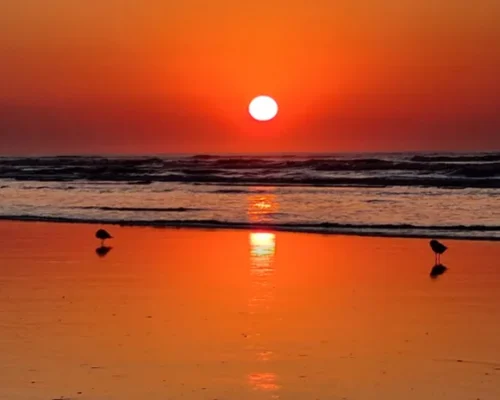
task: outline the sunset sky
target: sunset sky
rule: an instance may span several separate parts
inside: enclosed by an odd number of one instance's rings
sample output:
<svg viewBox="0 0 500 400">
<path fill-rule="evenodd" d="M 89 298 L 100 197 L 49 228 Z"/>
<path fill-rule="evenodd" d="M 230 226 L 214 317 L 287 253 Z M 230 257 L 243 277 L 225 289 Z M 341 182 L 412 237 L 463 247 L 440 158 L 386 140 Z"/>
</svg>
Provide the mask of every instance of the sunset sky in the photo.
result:
<svg viewBox="0 0 500 400">
<path fill-rule="evenodd" d="M 340 151 L 463 150 L 500 150 L 500 2 L 496 0 L 421 0 L 257 0 L 251 1 L 201 0 L 4 0 L 0 6 L 0 154 L 65 153 L 281 152 Z M 249 100 L 262 93 L 274 96 L 281 110 L 274 121 L 263 123 L 252 120 L 247 111 Z"/>
</svg>

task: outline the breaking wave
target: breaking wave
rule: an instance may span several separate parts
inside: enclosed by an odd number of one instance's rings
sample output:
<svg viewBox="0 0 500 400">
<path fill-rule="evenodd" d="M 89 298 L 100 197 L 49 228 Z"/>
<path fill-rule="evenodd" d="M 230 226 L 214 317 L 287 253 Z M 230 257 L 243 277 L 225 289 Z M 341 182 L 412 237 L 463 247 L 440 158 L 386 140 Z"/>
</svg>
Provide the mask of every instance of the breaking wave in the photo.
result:
<svg viewBox="0 0 500 400">
<path fill-rule="evenodd" d="M 231 222 L 211 219 L 195 220 L 140 220 L 79 218 L 30 215 L 0 215 L 0 220 L 35 222 L 78 223 L 140 227 L 170 228 L 235 229 L 278 231 L 331 234 L 343 234 L 363 236 L 430 238 L 436 237 L 475 240 L 487 240 L 500 241 L 500 226 L 470 225 L 445 225 L 423 226 L 408 224 L 343 224 L 327 222 L 319 223 L 263 223 Z"/>
<path fill-rule="evenodd" d="M 178 207 L 174 208 L 162 207 L 151 207 L 147 208 L 137 207 L 120 207 L 98 206 L 75 206 L 74 209 L 90 210 L 111 211 L 139 212 L 182 212 L 197 211 L 201 211 L 205 210 L 201 208 L 194 208 Z"/>
<path fill-rule="evenodd" d="M 336 155 L 292 156 L 232 156 L 202 155 L 179 157 L 121 157 L 77 156 L 0 158 L 0 178 L 19 181 L 64 182 L 84 181 L 100 183 L 111 182 L 132 185 L 149 185 L 159 182 L 176 182 L 190 184 L 220 184 L 236 186 L 261 185 L 266 186 L 417 186 L 460 188 L 500 188 L 500 153 L 458 154 L 415 154 Z"/>
</svg>

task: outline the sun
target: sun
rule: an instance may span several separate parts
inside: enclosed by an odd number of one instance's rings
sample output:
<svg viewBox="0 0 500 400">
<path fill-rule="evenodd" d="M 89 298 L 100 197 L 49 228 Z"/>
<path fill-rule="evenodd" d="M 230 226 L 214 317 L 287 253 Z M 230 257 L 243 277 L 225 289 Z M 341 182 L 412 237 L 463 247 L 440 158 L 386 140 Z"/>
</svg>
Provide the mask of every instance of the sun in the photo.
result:
<svg viewBox="0 0 500 400">
<path fill-rule="evenodd" d="M 276 101 L 272 98 L 268 96 L 263 95 L 255 97 L 250 103 L 249 106 L 249 113 L 255 120 L 260 121 L 268 121 L 272 119 L 277 115 L 278 111 L 278 105 Z"/>
</svg>

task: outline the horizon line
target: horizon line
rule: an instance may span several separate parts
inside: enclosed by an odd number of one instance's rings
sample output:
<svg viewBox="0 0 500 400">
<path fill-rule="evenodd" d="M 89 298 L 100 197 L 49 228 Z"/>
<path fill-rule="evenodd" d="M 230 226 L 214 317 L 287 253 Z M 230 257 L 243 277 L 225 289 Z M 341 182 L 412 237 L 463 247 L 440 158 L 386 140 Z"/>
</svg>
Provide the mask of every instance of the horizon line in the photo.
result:
<svg viewBox="0 0 500 400">
<path fill-rule="evenodd" d="M 37 153 L 20 153 L 4 154 L 0 153 L 0 158 L 37 157 L 114 157 L 126 156 L 137 157 L 143 156 L 162 157 L 210 156 L 291 156 L 289 155 L 319 156 L 373 154 L 384 154 L 388 155 L 409 154 L 488 154 L 500 152 L 500 149 L 478 150 L 417 150 L 393 151 L 343 151 L 307 152 L 303 151 L 265 152 L 170 152 L 163 152 L 159 153 L 147 152 L 68 152 L 55 153 L 51 152 Z"/>
</svg>

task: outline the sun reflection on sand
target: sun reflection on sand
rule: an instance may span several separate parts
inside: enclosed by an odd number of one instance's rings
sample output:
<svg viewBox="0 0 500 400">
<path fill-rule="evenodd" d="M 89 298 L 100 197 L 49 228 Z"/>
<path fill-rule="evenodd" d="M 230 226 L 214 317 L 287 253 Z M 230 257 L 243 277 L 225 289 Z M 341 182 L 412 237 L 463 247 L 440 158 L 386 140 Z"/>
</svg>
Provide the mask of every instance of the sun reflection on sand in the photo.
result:
<svg viewBox="0 0 500 400">
<path fill-rule="evenodd" d="M 271 279 L 274 274 L 274 260 L 276 249 L 276 234 L 271 232 L 260 231 L 258 232 L 251 232 L 249 236 L 250 246 L 250 259 L 251 267 L 250 271 L 255 289 L 255 293 L 250 303 L 251 304 L 257 299 L 261 300 L 262 305 L 268 307 L 272 296 L 272 290 L 261 290 L 264 288 L 270 288 L 272 285 Z M 262 222 L 269 221 L 272 213 L 280 208 L 275 195 L 271 194 L 261 194 L 249 196 L 248 207 L 248 217 L 251 222 Z"/>
<path fill-rule="evenodd" d="M 252 275 L 265 276 L 273 273 L 273 262 L 276 248 L 275 239 L 275 234 L 267 232 L 252 232 L 250 235 L 251 271 Z"/>
<path fill-rule="evenodd" d="M 253 373 L 248 375 L 248 381 L 250 385 L 256 390 L 267 391 L 276 391 L 281 387 L 277 383 L 277 376 L 275 373 L 271 373 Z M 272 397 L 276 398 L 279 396 L 274 396 Z"/>
<path fill-rule="evenodd" d="M 248 304 L 252 327 L 249 337 L 249 347 L 255 354 L 257 362 L 263 365 L 261 372 L 252 372 L 246 376 L 247 382 L 253 390 L 269 392 L 273 399 L 279 398 L 277 392 L 280 388 L 277 373 L 269 371 L 269 366 L 274 357 L 274 353 L 268 346 L 266 342 L 266 331 L 261 322 L 268 318 L 274 299 L 275 282 L 273 282 L 275 273 L 274 261 L 276 252 L 276 233 L 261 231 L 256 231 L 249 234 L 250 256 L 250 273 L 252 288 Z M 280 208 L 275 195 L 271 194 L 250 195 L 248 201 L 248 217 L 250 222 L 257 222 L 261 223 L 270 222 L 274 213 Z"/>
<path fill-rule="evenodd" d="M 263 310 L 268 310 L 273 299 L 273 286 L 272 279 L 275 271 L 273 265 L 276 248 L 275 234 L 266 232 L 250 232 L 250 258 L 251 262 L 250 273 L 252 278 L 253 294 L 249 301 L 250 313 L 256 313 Z"/>
<path fill-rule="evenodd" d="M 265 337 L 265 333 L 259 329 L 259 323 L 266 313 L 270 311 L 274 297 L 274 283 L 272 282 L 275 272 L 274 265 L 274 259 L 276 248 L 276 234 L 268 232 L 251 232 L 249 236 L 250 246 L 250 273 L 252 281 L 252 293 L 248 303 L 249 307 L 249 313 L 252 318 L 253 332 L 250 332 L 251 347 L 252 351 L 256 351 L 256 358 L 258 362 L 268 364 L 274 357 L 273 351 L 269 350 L 266 344 L 261 342 Z M 280 389 L 278 382 L 278 375 L 274 372 L 254 372 L 247 375 L 248 384 L 255 390 L 270 392 L 275 392 Z M 279 396 L 274 393 L 271 398 L 278 398 Z"/>
<path fill-rule="evenodd" d="M 257 359 L 260 361 L 270 361 L 272 358 L 274 354 L 272 351 L 260 351 L 257 355 Z"/>
</svg>

